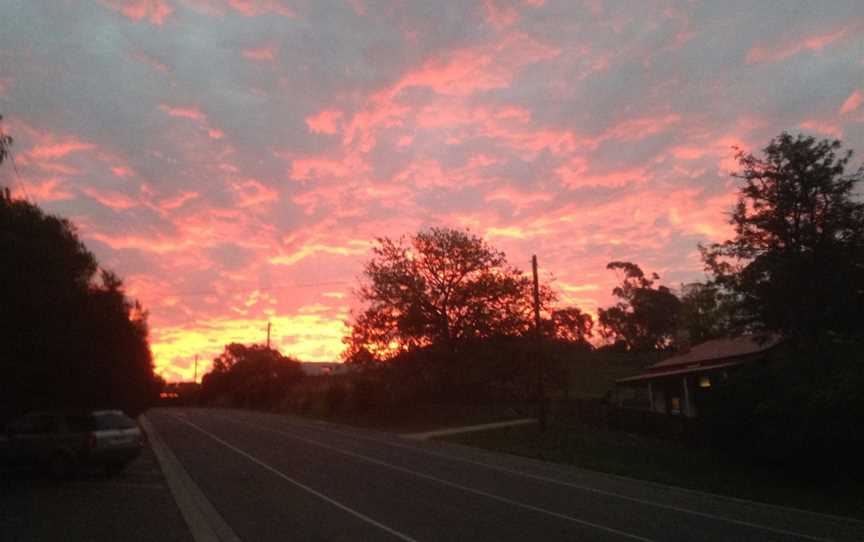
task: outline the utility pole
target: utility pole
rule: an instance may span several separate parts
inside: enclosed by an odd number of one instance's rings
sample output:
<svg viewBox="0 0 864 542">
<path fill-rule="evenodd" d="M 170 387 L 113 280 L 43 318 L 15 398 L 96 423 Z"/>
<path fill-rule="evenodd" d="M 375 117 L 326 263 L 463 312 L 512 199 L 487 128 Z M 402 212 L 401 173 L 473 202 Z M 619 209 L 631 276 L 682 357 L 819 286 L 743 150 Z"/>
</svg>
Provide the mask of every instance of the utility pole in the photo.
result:
<svg viewBox="0 0 864 542">
<path fill-rule="evenodd" d="M 197 376 L 198 360 L 198 356 L 196 353 L 194 360 L 194 375 L 193 382 L 197 384 Z"/>
<path fill-rule="evenodd" d="M 270 347 L 270 336 L 271 328 L 271 324 L 268 320 L 267 327 L 267 348 L 269 351 Z"/>
<path fill-rule="evenodd" d="M 539 294 L 538 265 L 536 255 L 532 255 L 533 287 L 534 315 L 535 320 L 536 350 L 538 373 L 538 416 L 541 431 L 545 431 L 547 425 L 546 400 L 544 376 L 544 364 L 543 355 L 541 347 L 542 341 Z"/>
</svg>

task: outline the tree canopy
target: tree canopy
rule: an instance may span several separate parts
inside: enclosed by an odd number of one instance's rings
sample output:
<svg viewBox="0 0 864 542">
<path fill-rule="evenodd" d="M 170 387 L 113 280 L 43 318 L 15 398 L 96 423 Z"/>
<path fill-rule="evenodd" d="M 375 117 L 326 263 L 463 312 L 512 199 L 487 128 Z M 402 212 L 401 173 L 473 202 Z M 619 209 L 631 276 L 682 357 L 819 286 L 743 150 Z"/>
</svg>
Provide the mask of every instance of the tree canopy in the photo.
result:
<svg viewBox="0 0 864 542">
<path fill-rule="evenodd" d="M 201 398 L 205 401 L 227 401 L 236 406 L 261 407 L 271 407 L 284 397 L 288 388 L 303 377 L 302 367 L 295 359 L 283 355 L 277 350 L 261 345 L 245 345 L 238 343 L 232 343 L 225 346 L 223 352 L 215 358 L 211 371 L 204 375 L 202 381 Z"/>
<path fill-rule="evenodd" d="M 100 269 L 93 254 L 86 249 L 69 221 L 45 213 L 34 204 L 14 198 L 5 190 L 0 197 L 0 357 L 4 377 L 3 412 L 10 414 L 37 408 L 118 406 L 135 415 L 151 404 L 158 392 L 158 381 L 154 375 L 148 340 L 147 314 L 138 302 L 126 298 L 121 280 L 113 273 Z"/>
<path fill-rule="evenodd" d="M 706 269 L 712 273 L 716 284 L 736 296 L 747 318 L 746 326 L 782 333 L 795 338 L 811 337 L 819 333 L 846 335 L 859 333 L 864 309 L 864 205 L 856 199 L 855 189 L 864 177 L 864 168 L 847 175 L 846 169 L 852 157 L 852 151 L 842 151 L 842 142 L 835 140 L 817 140 L 813 137 L 783 133 L 764 148 L 762 158 L 739 150 L 737 158 L 742 170 L 733 175 L 740 180 L 739 199 L 730 217 L 736 236 L 724 242 L 701 248 Z"/>
<path fill-rule="evenodd" d="M 675 338 L 677 319 L 681 303 L 669 288 L 661 285 L 655 288 L 653 283 L 661 278 L 654 272 L 649 278 L 637 264 L 623 261 L 614 261 L 607 264 L 607 269 L 622 272 L 621 284 L 613 289 L 613 295 L 621 300 L 611 307 L 598 310 L 601 337 L 616 341 L 620 341 L 631 351 L 661 350 L 670 346 Z"/>
<path fill-rule="evenodd" d="M 353 320 L 345 354 L 347 361 L 366 362 L 388 359 L 407 351 L 432 345 L 454 348 L 467 342 L 505 337 L 524 337 L 534 333 L 532 279 L 508 262 L 504 253 L 492 247 L 483 239 L 464 230 L 433 228 L 397 240 L 379 238 L 364 272 L 365 280 L 357 293 L 366 306 Z M 594 323 L 590 316 L 573 307 L 551 307 L 557 298 L 551 288 L 540 284 L 540 303 L 545 318 L 540 331 L 549 337 L 586 344 Z"/>
</svg>

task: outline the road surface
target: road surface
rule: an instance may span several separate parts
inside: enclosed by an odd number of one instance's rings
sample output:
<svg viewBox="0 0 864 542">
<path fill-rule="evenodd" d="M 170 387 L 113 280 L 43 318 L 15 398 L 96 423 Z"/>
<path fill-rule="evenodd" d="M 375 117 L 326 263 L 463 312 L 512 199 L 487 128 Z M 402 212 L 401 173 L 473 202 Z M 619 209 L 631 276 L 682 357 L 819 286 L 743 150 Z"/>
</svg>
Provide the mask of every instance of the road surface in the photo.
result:
<svg viewBox="0 0 864 542">
<path fill-rule="evenodd" d="M 864 540 L 864 522 L 751 503 L 514 457 L 432 442 L 418 442 L 387 434 L 256 412 L 207 409 L 157 409 L 146 415 L 149 422 L 236 538 L 243 541 L 326 540 L 519 540 L 677 541 L 708 540 Z"/>
</svg>

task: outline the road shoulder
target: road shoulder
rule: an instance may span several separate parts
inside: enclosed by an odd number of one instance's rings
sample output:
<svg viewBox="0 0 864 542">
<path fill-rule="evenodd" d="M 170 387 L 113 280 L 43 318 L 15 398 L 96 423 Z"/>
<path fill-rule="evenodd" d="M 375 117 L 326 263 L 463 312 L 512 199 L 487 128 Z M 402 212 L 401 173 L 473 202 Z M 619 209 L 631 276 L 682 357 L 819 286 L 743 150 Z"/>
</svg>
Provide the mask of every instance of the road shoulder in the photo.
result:
<svg viewBox="0 0 864 542">
<path fill-rule="evenodd" d="M 147 434 L 153 449 L 175 501 L 193 537 L 196 542 L 241 542 L 238 537 L 210 502 L 162 439 L 158 432 L 146 416 L 142 416 L 140 420 L 142 426 Z"/>
</svg>

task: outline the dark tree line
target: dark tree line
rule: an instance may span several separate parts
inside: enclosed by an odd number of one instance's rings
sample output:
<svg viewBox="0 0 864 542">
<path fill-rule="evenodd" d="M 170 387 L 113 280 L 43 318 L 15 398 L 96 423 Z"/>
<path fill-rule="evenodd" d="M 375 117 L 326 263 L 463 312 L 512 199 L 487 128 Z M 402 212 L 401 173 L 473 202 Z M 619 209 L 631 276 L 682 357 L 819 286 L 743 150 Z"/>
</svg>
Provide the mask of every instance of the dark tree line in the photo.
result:
<svg viewBox="0 0 864 542">
<path fill-rule="evenodd" d="M 299 363 L 295 359 L 284 356 L 274 349 L 261 345 L 246 346 L 235 342 L 225 346 L 222 354 L 215 358 L 212 370 L 203 376 L 199 399 L 204 403 L 257 408 L 274 408 L 285 397 L 288 389 L 303 377 L 303 372 Z"/>
<path fill-rule="evenodd" d="M 0 351 L 4 379 L 3 410 L 9 415 L 34 409 L 68 407 L 120 407 L 135 416 L 148 407 L 158 394 L 160 384 L 154 373 L 148 342 L 147 314 L 138 302 L 128 299 L 117 276 L 98 267 L 95 257 L 83 245 L 69 221 L 43 213 L 35 204 L 13 198 L 6 189 L 0 197 Z"/>
<path fill-rule="evenodd" d="M 162 381 L 154 375 L 151 354 L 148 343 L 147 313 L 138 302 L 126 297 L 121 280 L 115 274 L 100 268 L 94 256 L 83 244 L 69 220 L 47 214 L 30 202 L 13 198 L 8 189 L 0 189 L 0 372 L 3 376 L 3 391 L 0 395 L 0 419 L 36 409 L 75 407 L 87 408 L 104 407 L 122 408 L 134 416 L 146 409 L 157 398 Z M 0 131 L 0 164 L 8 157 L 12 138 Z"/>
</svg>

